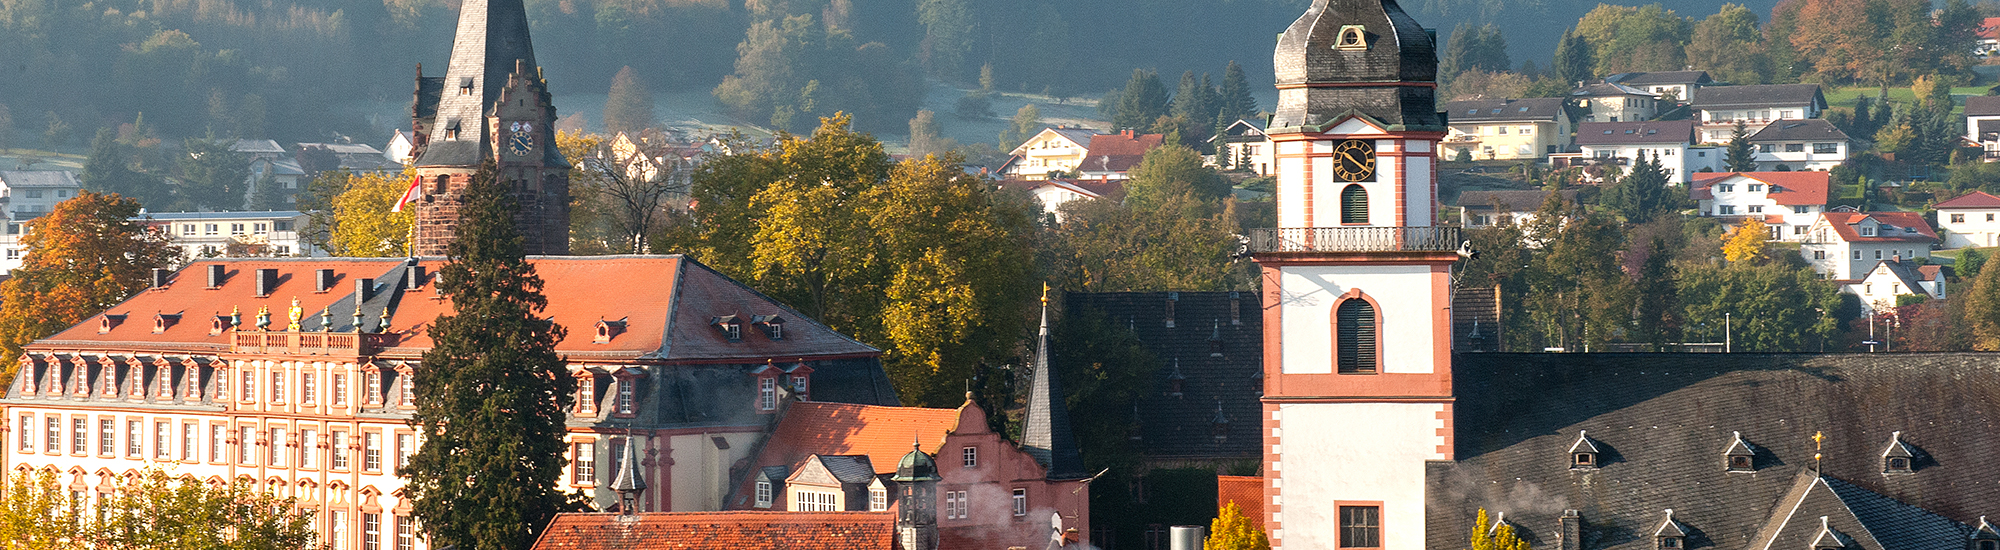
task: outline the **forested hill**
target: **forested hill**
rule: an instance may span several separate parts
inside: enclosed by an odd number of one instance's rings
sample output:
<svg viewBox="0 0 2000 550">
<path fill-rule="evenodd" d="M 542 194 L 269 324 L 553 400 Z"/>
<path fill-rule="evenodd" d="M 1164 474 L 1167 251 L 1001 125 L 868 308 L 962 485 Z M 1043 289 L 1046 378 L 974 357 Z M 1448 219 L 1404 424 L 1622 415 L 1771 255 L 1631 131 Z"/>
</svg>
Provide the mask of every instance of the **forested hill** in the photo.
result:
<svg viewBox="0 0 2000 550">
<path fill-rule="evenodd" d="M 896 128 L 913 115 L 923 87 L 908 84 L 923 76 L 975 87 L 988 65 L 994 89 L 1092 99 L 1124 82 L 1134 68 L 1153 68 L 1170 78 L 1185 70 L 1217 73 L 1231 59 L 1243 64 L 1253 86 L 1269 86 L 1272 38 L 1308 6 L 1310 0 L 527 0 L 540 62 L 557 93 L 602 92 L 621 67 L 630 65 L 657 90 L 712 90 L 735 72 L 743 83 L 717 96 L 764 97 L 779 89 L 785 97 L 730 104 L 760 123 L 773 112 L 812 115 L 838 108 L 856 112 L 863 128 Z M 99 127 L 133 122 L 142 111 L 147 125 L 164 137 L 206 134 L 300 140 L 375 132 L 401 124 L 342 119 L 327 107 L 356 99 L 399 99 L 409 93 L 416 63 L 442 71 L 458 6 L 454 0 L 0 0 L 0 105 L 7 106 L 16 135 L 35 136 L 54 120 L 73 128 L 75 146 Z M 1546 60 L 1562 30 L 1597 4 L 1582 0 L 1413 0 L 1407 8 L 1421 21 L 1446 33 L 1461 22 L 1501 24 L 1513 59 Z M 1712 13 L 1721 0 L 1700 0 L 1672 5 L 1684 16 Z"/>
</svg>

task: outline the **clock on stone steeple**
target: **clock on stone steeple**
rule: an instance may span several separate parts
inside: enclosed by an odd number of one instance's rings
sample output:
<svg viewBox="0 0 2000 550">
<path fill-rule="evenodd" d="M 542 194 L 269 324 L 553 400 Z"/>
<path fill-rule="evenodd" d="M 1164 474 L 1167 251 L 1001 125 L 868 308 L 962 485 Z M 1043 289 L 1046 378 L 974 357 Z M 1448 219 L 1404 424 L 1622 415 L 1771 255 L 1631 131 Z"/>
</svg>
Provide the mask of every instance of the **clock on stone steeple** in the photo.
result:
<svg viewBox="0 0 2000 550">
<path fill-rule="evenodd" d="M 1391 0 L 1318 0 L 1280 36 L 1273 59 L 1279 100 L 1267 133 L 1275 147 L 1277 227 L 1252 230 L 1250 249 L 1260 266 L 1265 336 L 1265 523 L 1273 548 L 1355 548 L 1423 550 L 1425 542 L 1425 462 L 1451 459 L 1450 271 L 1460 244 L 1457 228 L 1436 226 L 1436 146 L 1446 133 L 1444 114 L 1436 112 L 1436 47 L 1433 36 Z"/>
<path fill-rule="evenodd" d="M 442 255 L 455 232 L 460 195 L 482 165 L 495 168 L 493 184 L 507 186 L 519 204 L 516 225 L 525 238 L 528 254 L 560 255 L 568 252 L 568 162 L 553 145 L 555 113 L 546 84 L 535 61 L 523 0 L 464 0 L 448 69 L 444 77 L 424 77 L 419 65 L 413 112 L 413 150 L 421 194 L 416 203 L 414 251 L 419 255 Z"/>
</svg>

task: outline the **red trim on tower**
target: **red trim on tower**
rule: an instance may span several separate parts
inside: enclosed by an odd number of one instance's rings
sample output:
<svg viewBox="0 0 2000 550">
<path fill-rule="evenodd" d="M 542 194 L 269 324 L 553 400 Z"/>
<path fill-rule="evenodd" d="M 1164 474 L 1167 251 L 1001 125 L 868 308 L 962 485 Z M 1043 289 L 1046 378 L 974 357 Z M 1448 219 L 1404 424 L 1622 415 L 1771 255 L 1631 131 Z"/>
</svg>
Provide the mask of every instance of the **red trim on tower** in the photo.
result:
<svg viewBox="0 0 2000 550">
<path fill-rule="evenodd" d="M 1394 225 L 1399 227 L 1406 226 L 1407 187 L 1408 183 L 1407 164 L 1405 154 L 1405 143 L 1399 142 L 1396 150 L 1397 154 L 1393 157 L 1396 170 L 1395 178 L 1399 182 L 1393 182 L 1395 193 L 1395 210 Z"/>
</svg>

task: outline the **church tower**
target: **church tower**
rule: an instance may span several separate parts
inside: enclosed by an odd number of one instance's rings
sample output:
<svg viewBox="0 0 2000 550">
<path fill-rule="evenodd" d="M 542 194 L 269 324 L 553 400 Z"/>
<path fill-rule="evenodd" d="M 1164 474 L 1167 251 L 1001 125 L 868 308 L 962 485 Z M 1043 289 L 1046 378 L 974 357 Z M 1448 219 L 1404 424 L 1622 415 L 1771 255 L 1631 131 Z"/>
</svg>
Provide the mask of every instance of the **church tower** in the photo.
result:
<svg viewBox="0 0 2000 550">
<path fill-rule="evenodd" d="M 425 77 L 418 65 L 412 127 L 413 154 L 421 193 L 416 201 L 414 250 L 417 255 L 443 255 L 455 232 L 463 192 L 481 165 L 491 162 L 496 168 L 493 185 L 506 185 L 519 205 L 516 223 L 524 237 L 528 254 L 559 255 L 568 253 L 568 162 L 555 147 L 553 126 L 556 116 L 546 84 L 535 61 L 523 0 L 464 0 L 449 64 L 444 77 Z"/>
<path fill-rule="evenodd" d="M 1276 146 L 1278 228 L 1253 230 L 1251 250 L 1261 269 L 1261 296 L 1265 318 L 1264 464 L 1266 525 L 1274 548 L 1361 548 L 1422 550 L 1425 543 L 1425 463 L 1451 459 L 1450 270 L 1460 243 L 1456 228 L 1436 227 L 1435 151 L 1446 130 L 1444 116 L 1436 111 L 1436 40 L 1392 0 L 1317 0 L 1279 37 L 1274 59 L 1279 102 L 1267 133 Z"/>
</svg>

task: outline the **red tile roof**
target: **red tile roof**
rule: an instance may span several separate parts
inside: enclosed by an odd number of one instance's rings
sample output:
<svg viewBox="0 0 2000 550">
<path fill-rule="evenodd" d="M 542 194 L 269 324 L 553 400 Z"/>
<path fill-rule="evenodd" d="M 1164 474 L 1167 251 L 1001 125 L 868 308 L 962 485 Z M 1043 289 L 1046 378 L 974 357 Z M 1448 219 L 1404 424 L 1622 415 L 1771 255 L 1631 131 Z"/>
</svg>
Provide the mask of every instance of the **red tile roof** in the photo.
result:
<svg viewBox="0 0 2000 550">
<path fill-rule="evenodd" d="M 1828 212 L 1821 215 L 1843 240 L 1849 242 L 1924 242 L 1937 240 L 1937 235 L 1919 213 L 1909 212 Z M 1855 226 L 1868 217 L 1897 228 L 1891 236 L 1881 236 L 1861 237 Z M 1904 232 L 1903 228 L 1916 229 L 1915 233 Z"/>
<path fill-rule="evenodd" d="M 1127 131 L 1122 133 L 1093 135 L 1087 148 L 1088 153 L 1085 159 L 1078 164 L 1078 171 L 1089 172 L 1114 171 L 1121 172 L 1128 171 L 1142 160 L 1145 153 L 1162 144 L 1164 136 L 1160 134 L 1137 134 Z"/>
<path fill-rule="evenodd" d="M 797 550 L 892 550 L 894 546 L 894 515 L 888 512 L 785 512 L 732 511 L 728 512 L 679 512 L 645 513 L 624 517 L 614 513 L 560 513 L 534 545 L 534 550 L 776 549 Z"/>
<path fill-rule="evenodd" d="M 912 450 L 912 443 L 921 442 L 923 451 L 934 455 L 941 451 L 946 434 L 956 431 L 965 406 L 955 409 L 880 406 L 822 402 L 793 402 L 787 404 L 778 422 L 751 463 L 753 467 L 796 465 L 811 455 L 865 455 L 878 474 L 893 473 L 903 457 Z M 745 476 L 736 489 L 735 495 L 750 495 L 755 476 Z"/>
<path fill-rule="evenodd" d="M 1979 38 L 1986 39 L 2000 39 L 2000 17 L 1988 17 L 1983 20 L 1976 33 Z"/>
<path fill-rule="evenodd" d="M 532 257 L 549 306 L 541 313 L 568 329 L 568 337 L 557 345 L 559 351 L 574 358 L 611 357 L 673 361 L 734 361 L 797 357 L 874 356 L 880 351 L 845 336 L 713 270 L 678 255 L 653 256 Z M 163 289 L 143 291 L 106 312 L 131 316 L 109 332 L 100 334 L 96 317 L 36 344 L 68 348 L 227 349 L 230 334 L 209 335 L 211 315 L 225 315 L 240 306 L 244 328 L 250 327 L 260 306 L 270 308 L 273 329 L 283 329 L 291 299 L 297 297 L 306 317 L 318 317 L 321 310 L 352 293 L 355 278 L 380 278 L 398 271 L 403 259 L 216 259 L 191 262 Z M 426 329 L 439 315 L 451 311 L 450 303 L 436 294 L 435 275 L 445 262 L 432 257 L 419 262 L 431 274 L 421 286 L 400 292 L 388 331 L 395 341 L 382 354 L 395 356 L 420 353 L 432 344 Z M 278 268 L 279 284 L 269 297 L 255 297 L 253 276 L 257 268 Z M 785 322 L 782 340 L 773 340 L 749 323 L 754 315 L 779 315 Z M 712 318 L 734 314 L 743 320 L 742 336 L 736 343 L 711 324 Z M 625 320 L 625 330 L 604 344 L 594 343 L 597 322 Z M 186 312 L 182 321 L 159 334 L 152 333 L 152 314 Z M 337 278 L 332 291 L 317 294 L 312 287 L 316 269 L 333 269 Z M 207 265 L 224 265 L 229 276 L 218 290 L 205 288 Z M 352 311 L 333 311 L 337 320 L 351 319 Z"/>
<path fill-rule="evenodd" d="M 1238 506 L 1243 514 L 1251 523 L 1259 528 L 1263 528 L 1264 511 L 1262 503 L 1264 499 L 1263 479 L 1259 476 L 1240 476 L 1218 475 L 1217 509 L 1233 502 Z"/>
<path fill-rule="evenodd" d="M 1991 208 L 2000 207 L 2000 197 L 1980 191 L 1974 191 L 1967 194 L 1938 203 L 1934 208 L 1938 209 L 1959 208 Z"/>
<path fill-rule="evenodd" d="M 1792 206 L 1824 206 L 1828 201 L 1829 174 L 1825 172 L 1802 171 L 1792 172 L 1764 172 L 1698 173 L 1693 183 L 1694 187 L 1690 192 L 1692 197 L 1697 200 L 1712 199 L 1712 186 L 1728 178 L 1739 176 L 1767 184 L 1771 187 L 1768 196 L 1779 205 Z"/>
</svg>

